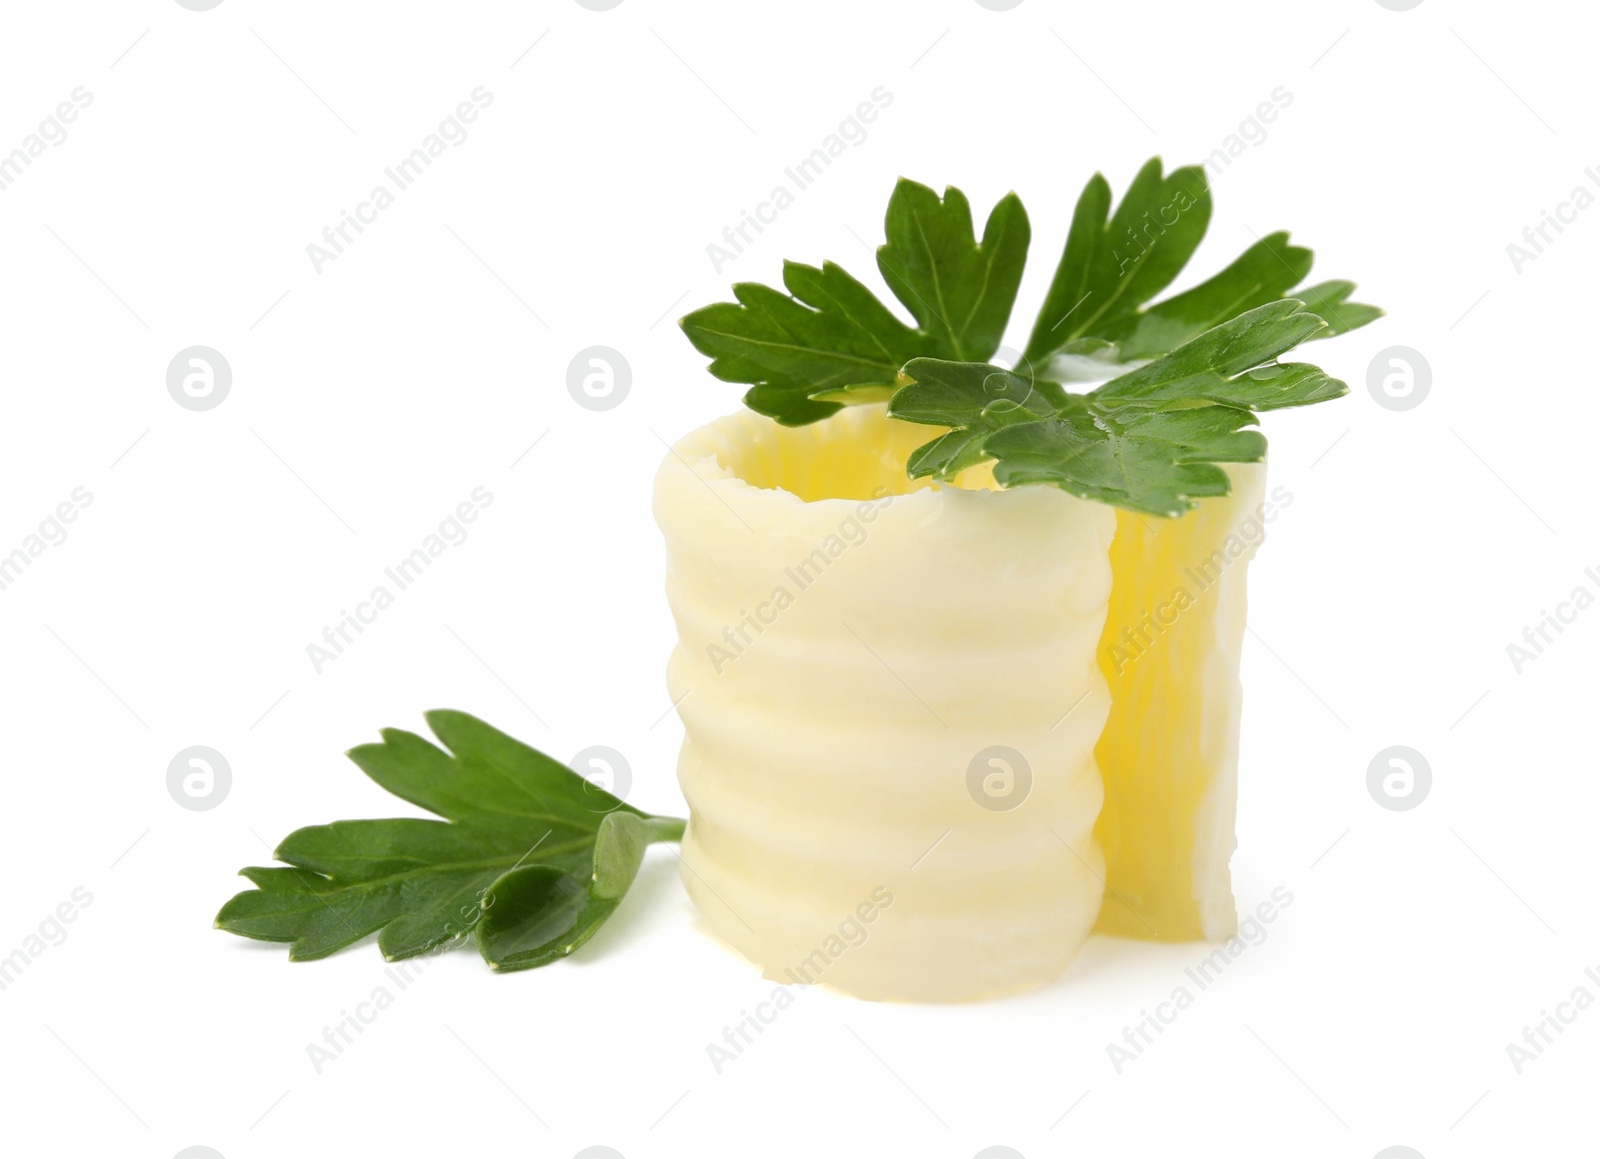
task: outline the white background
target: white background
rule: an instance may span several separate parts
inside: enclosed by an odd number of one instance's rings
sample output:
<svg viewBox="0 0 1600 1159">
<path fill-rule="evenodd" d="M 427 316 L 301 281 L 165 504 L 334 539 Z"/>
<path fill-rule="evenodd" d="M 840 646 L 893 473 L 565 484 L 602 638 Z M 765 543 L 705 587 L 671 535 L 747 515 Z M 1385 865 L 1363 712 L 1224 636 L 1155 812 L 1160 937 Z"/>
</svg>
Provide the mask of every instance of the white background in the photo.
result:
<svg viewBox="0 0 1600 1159">
<path fill-rule="evenodd" d="M 1598 167 L 1591 27 L 1579 5 L 1276 3 L 1081 5 L 1032 0 L 1000 13 L 966 0 L 890 5 L 625 2 L 606 13 L 561 0 L 447 5 L 235 0 L 195 13 L 166 0 L 8 6 L 0 39 L 0 151 L 17 147 L 79 85 L 94 101 L 1 195 L 0 550 L 16 548 L 78 486 L 94 501 L 0 597 L 5 716 L 0 957 L 20 947 L 78 886 L 94 900 L 0 997 L 0 1151 L 168 1158 L 196 1144 L 233 1158 L 445 1151 L 564 1157 L 601 1143 L 628 1155 L 969 1155 L 1002 1144 L 1025 1155 L 1194 1153 L 1361 1157 L 1403 1143 L 1429 1158 L 1578 1152 L 1574 1131 L 1600 1062 L 1600 1010 L 1589 1009 L 1519 1075 L 1505 1048 L 1600 968 L 1593 834 L 1596 609 L 1517 674 L 1505 648 L 1600 566 L 1593 524 L 1594 293 L 1600 210 L 1587 210 L 1519 273 L 1505 250 Z M 1236 882 L 1246 908 L 1283 885 L 1295 902 L 1227 974 L 1120 1075 L 1105 1048 L 1174 988 L 1205 950 L 1092 939 L 1061 982 L 1016 1000 L 948 1008 L 864 1004 L 812 990 L 719 1076 L 705 1049 L 773 986 L 698 930 L 669 853 L 657 850 L 617 918 L 574 961 L 495 977 L 470 950 L 443 955 L 341 1057 L 316 1074 L 305 1047 L 387 979 L 370 943 L 312 965 L 211 929 L 212 914 L 293 827 L 403 812 L 340 754 L 439 705 L 468 709 L 564 759 L 594 743 L 626 754 L 642 808 L 680 812 L 663 667 L 672 639 L 649 489 L 663 443 L 738 404 L 672 324 L 738 279 L 775 280 L 782 257 L 838 260 L 877 286 L 870 253 L 895 176 L 960 185 L 981 212 L 1011 187 L 1027 202 L 1036 242 L 1009 342 L 1022 345 L 1084 180 L 1101 168 L 1119 192 L 1148 155 L 1190 163 L 1219 147 L 1279 85 L 1294 101 L 1218 178 L 1212 232 L 1181 288 L 1277 227 L 1317 250 L 1319 277 L 1353 277 L 1389 317 L 1314 351 L 1353 391 L 1342 402 L 1269 418 L 1273 479 L 1295 495 L 1253 568 Z M 495 496 L 470 533 L 319 676 L 305 648 L 480 484 Z M 746 253 L 719 274 L 705 249 L 880 85 L 893 105 Z M 494 100 L 451 150 L 320 274 L 305 250 L 480 85 Z M 634 371 L 631 395 L 605 414 L 576 406 L 564 381 L 573 353 L 595 343 L 622 350 Z M 1382 810 L 1365 789 L 1368 760 L 1393 743 L 1427 755 L 1434 788 L 1416 810 Z M 222 406 L 195 414 L 167 394 L 167 362 L 194 343 L 223 351 L 235 378 Z M 178 808 L 165 787 L 172 755 L 203 743 L 231 762 L 232 793 L 207 813 Z M 1416 410 L 1390 412 L 1366 390 L 1368 362 L 1396 343 L 1425 355 L 1434 387 Z"/>
</svg>

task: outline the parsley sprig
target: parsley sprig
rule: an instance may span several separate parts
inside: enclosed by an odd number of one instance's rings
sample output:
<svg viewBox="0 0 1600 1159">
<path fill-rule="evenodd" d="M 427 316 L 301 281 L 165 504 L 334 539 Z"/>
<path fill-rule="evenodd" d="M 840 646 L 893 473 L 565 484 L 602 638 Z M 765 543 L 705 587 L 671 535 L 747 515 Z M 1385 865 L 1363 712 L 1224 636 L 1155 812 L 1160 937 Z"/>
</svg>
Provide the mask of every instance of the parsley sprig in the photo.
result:
<svg viewBox="0 0 1600 1159">
<path fill-rule="evenodd" d="M 888 413 L 908 421 L 954 428 L 912 453 L 907 470 L 913 476 L 949 480 L 968 467 L 993 459 L 995 480 L 1005 487 L 1031 483 L 1051 483 L 1076 495 L 1152 515 L 1180 516 L 1194 499 L 1228 494 L 1229 479 L 1219 463 L 1260 461 L 1267 441 L 1253 426 L 1256 412 L 1319 402 L 1346 393 L 1346 386 L 1313 366 L 1275 361 L 1286 350 L 1327 330 L 1326 322 L 1293 299 L 1264 304 L 1198 336 L 1167 355 L 1081 395 L 989 365 L 921 358 L 906 364 L 905 374 L 914 381 L 894 394 Z"/>
<path fill-rule="evenodd" d="M 1154 301 L 1181 273 L 1205 234 L 1213 206 L 1203 167 L 1184 167 L 1165 174 L 1158 157 L 1144 165 L 1115 209 L 1109 184 L 1097 173 L 1080 196 L 1059 264 L 1022 356 L 1012 369 L 992 365 L 1015 301 L 1031 237 L 1026 211 L 1014 193 L 998 202 L 977 238 L 967 197 L 952 187 L 943 194 L 902 178 L 891 197 L 877 265 L 888 287 L 917 323 L 909 326 L 841 266 L 784 263 L 784 291 L 749 282 L 733 286 L 735 302 L 707 305 L 680 323 L 717 378 L 749 385 L 745 404 L 787 426 L 825 419 L 847 403 L 888 400 L 894 417 L 951 429 L 912 453 L 909 474 L 949 480 L 965 468 L 990 461 L 1001 486 L 1046 482 L 1078 495 L 1154 515 L 1179 516 L 1197 499 L 1229 492 L 1222 463 L 1259 461 L 1267 445 L 1253 426 L 1256 412 L 1337 398 L 1348 389 L 1313 366 L 1276 361 L 1296 344 L 1358 328 L 1382 314 L 1378 308 L 1350 301 L 1355 284 L 1337 279 L 1295 289 L 1310 274 L 1312 254 L 1280 232 L 1261 238 L 1220 273 L 1181 293 Z M 1087 394 L 1068 392 L 1062 384 L 1088 375 L 1111 380 Z"/>
<path fill-rule="evenodd" d="M 291 960 L 320 959 L 377 931 L 379 948 L 389 961 L 410 958 L 473 938 L 484 959 L 498 971 L 539 967 L 574 952 L 612 915 L 633 881 L 649 843 L 681 839 L 684 821 L 640 812 L 553 759 L 465 713 L 441 710 L 426 714 L 427 723 L 448 752 L 413 732 L 384 729 L 381 743 L 352 748 L 348 756 L 383 789 L 440 817 L 344 821 L 298 829 L 273 854 L 287 866 L 241 869 L 256 888 L 235 895 L 216 916 L 217 927 L 249 938 L 290 943 Z"/>
</svg>

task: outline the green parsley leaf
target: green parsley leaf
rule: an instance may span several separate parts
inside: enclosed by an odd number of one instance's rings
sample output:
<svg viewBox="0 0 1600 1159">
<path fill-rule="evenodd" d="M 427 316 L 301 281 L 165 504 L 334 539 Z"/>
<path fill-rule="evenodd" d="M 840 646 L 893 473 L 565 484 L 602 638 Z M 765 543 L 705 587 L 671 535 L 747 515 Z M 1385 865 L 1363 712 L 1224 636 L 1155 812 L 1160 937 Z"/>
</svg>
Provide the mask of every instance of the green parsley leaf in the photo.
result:
<svg viewBox="0 0 1600 1159">
<path fill-rule="evenodd" d="M 712 304 L 688 315 L 679 323 L 718 379 L 750 385 L 745 404 L 785 425 L 804 425 L 830 416 L 844 404 L 887 400 L 902 383 L 898 371 L 913 358 L 983 363 L 997 352 L 1020 284 L 1031 234 L 1027 213 L 1014 193 L 993 207 L 978 241 L 967 197 L 952 186 L 941 197 L 929 187 L 902 178 L 891 196 L 885 222 L 887 241 L 877 252 L 879 272 L 917 324 L 908 327 L 864 285 L 832 262 L 816 267 L 786 262 L 783 277 L 785 292 L 749 282 L 733 286 L 736 302 Z M 1060 262 L 1021 361 L 1042 377 L 1109 377 L 1123 364 L 1157 357 L 1247 310 L 1286 297 L 1310 273 L 1312 254 L 1280 232 L 1263 237 L 1213 278 L 1151 306 L 1151 299 L 1173 282 L 1195 252 L 1209 223 L 1213 205 L 1203 166 L 1184 167 L 1164 175 L 1159 157 L 1144 165 L 1113 212 L 1110 184 L 1100 174 L 1091 179 L 1078 201 Z M 1328 323 L 1323 336 L 1355 329 L 1382 315 L 1377 308 L 1347 301 L 1354 284 L 1330 280 L 1292 294 Z"/>
<path fill-rule="evenodd" d="M 1312 270 L 1312 253 L 1279 231 L 1261 238 L 1213 277 L 1159 302 L 1151 301 L 1177 278 L 1199 246 L 1211 219 L 1212 201 L 1203 166 L 1164 171 L 1159 157 L 1144 164 L 1115 208 L 1110 184 L 1098 173 L 1088 182 L 1076 205 L 1063 253 L 1016 371 L 992 365 L 1020 284 L 1031 228 L 1019 198 L 1009 193 L 990 213 L 979 242 L 966 196 L 901 179 L 891 197 L 878 264 L 886 283 L 917 323 L 907 327 L 863 284 L 836 266 L 785 265 L 786 293 L 749 283 L 734 286 L 737 302 L 711 305 L 689 315 L 680 323 L 717 378 L 749 384 L 746 405 L 788 426 L 815 422 L 849 403 L 890 400 L 890 415 L 950 429 L 910 455 L 908 474 L 945 480 L 992 458 L 1000 484 L 1053 483 L 1077 494 L 1153 514 L 1178 515 L 1199 497 L 1227 493 L 1227 476 L 1216 464 L 1261 459 L 1266 443 L 1250 426 L 1255 412 L 1328 400 L 1348 390 L 1314 366 L 1276 363 L 1277 357 L 1302 341 L 1348 332 L 1381 316 L 1381 309 L 1349 301 L 1355 284 L 1335 279 L 1294 290 Z M 1068 394 L 1060 382 L 1111 379 L 1089 394 Z"/>
<path fill-rule="evenodd" d="M 1226 474 L 1213 463 L 1258 460 L 1266 449 L 1261 434 L 1237 429 L 1253 421 L 1249 413 L 1215 406 L 1192 410 L 1139 414 L 1124 421 L 1096 416 L 1085 410 L 1067 413 L 1057 419 L 1013 428 L 988 439 L 985 449 L 998 458 L 994 469 L 997 481 L 1007 487 L 1030 483 L 1049 483 L 1078 496 L 1153 515 L 1173 517 L 1182 514 L 1198 498 L 1227 495 L 1230 485 Z"/>
<path fill-rule="evenodd" d="M 1089 180 L 1077 204 L 1062 257 L 1023 355 L 1036 366 L 1043 358 L 1084 336 L 1105 339 L 1137 317 L 1138 308 L 1173 281 L 1197 248 L 1209 223 L 1213 205 L 1202 166 L 1180 168 L 1163 178 L 1160 158 L 1152 158 L 1141 169 L 1113 214 L 1110 185 L 1100 173 Z"/>
<path fill-rule="evenodd" d="M 996 352 L 1019 286 L 1030 237 L 1026 214 L 1014 193 L 1001 200 L 989 216 L 981 244 L 975 238 L 969 204 L 959 189 L 947 189 L 943 199 L 927 187 L 903 179 L 894 190 L 886 217 L 887 242 L 877 253 L 884 279 L 920 325 L 915 329 L 904 324 L 867 288 L 831 261 L 819 268 L 786 261 L 783 278 L 788 294 L 752 282 L 734 285 L 735 303 L 717 303 L 689 313 L 679 324 L 698 351 L 712 358 L 709 370 L 718 379 L 751 385 L 743 401 L 752 409 L 785 425 L 804 425 L 834 414 L 844 402 L 882 401 L 892 393 L 904 362 L 921 355 L 982 362 Z"/>
<path fill-rule="evenodd" d="M 709 371 L 721 380 L 753 385 L 743 401 L 752 409 L 787 425 L 806 425 L 840 410 L 838 402 L 821 401 L 815 396 L 858 387 L 892 387 L 904 362 L 924 350 L 925 338 L 897 319 L 868 289 L 831 261 L 818 268 L 786 261 L 783 276 L 788 295 L 756 283 L 741 283 L 732 287 L 738 303 L 718 303 L 696 310 L 679 323 L 696 348 L 713 359 Z"/>
<path fill-rule="evenodd" d="M 885 223 L 887 242 L 877 250 L 878 266 L 891 290 L 916 319 L 927 340 L 922 353 L 958 361 L 986 361 L 998 350 L 1021 280 L 1030 239 L 1029 221 L 1017 194 L 1006 194 L 989 215 L 981 244 L 976 241 L 968 201 L 958 188 L 948 187 L 942 200 L 932 189 L 902 178 L 891 196 Z"/>
<path fill-rule="evenodd" d="M 1196 399 L 1254 409 L 1272 409 L 1253 400 L 1274 397 L 1237 380 L 1244 372 L 1265 365 L 1328 327 L 1323 319 L 1302 309 L 1302 303 L 1290 300 L 1270 303 L 1246 312 L 1191 339 L 1166 356 L 1105 383 L 1091 395 L 1102 408 L 1164 408 Z M 1297 405 L 1292 401 L 1279 400 L 1273 406 Z M 1299 402 L 1321 401 L 1320 397 L 1306 397 Z"/>
<path fill-rule="evenodd" d="M 990 459 L 999 485 L 1051 484 L 1079 496 L 1154 515 L 1179 516 L 1199 498 L 1228 494 L 1229 482 L 1221 463 L 1260 461 L 1267 442 L 1254 426 L 1254 412 L 1319 402 L 1348 393 L 1346 385 L 1310 365 L 1277 362 L 1278 356 L 1328 330 L 1328 324 L 1291 299 L 1263 304 L 1197 336 L 1165 356 L 1081 395 L 992 366 L 920 358 L 907 364 L 904 372 L 915 380 L 892 398 L 888 412 L 896 418 L 953 429 L 914 452 L 907 467 L 911 476 L 950 479 L 962 469 Z"/>
<path fill-rule="evenodd" d="M 1355 289 L 1355 283 L 1343 280 L 1332 280 L 1295 291 L 1293 296 L 1302 301 L 1306 309 L 1329 321 L 1329 330 L 1317 337 L 1327 337 L 1348 332 L 1365 325 L 1384 315 L 1379 307 L 1347 301 Z"/>
<path fill-rule="evenodd" d="M 1312 251 L 1290 244 L 1288 232 L 1278 232 L 1261 239 L 1225 269 L 1203 283 L 1106 328 L 1106 339 L 1115 343 L 1123 360 L 1151 358 L 1172 350 L 1202 332 L 1256 306 L 1278 299 L 1307 275 L 1312 265 Z"/>
<path fill-rule="evenodd" d="M 587 878 L 543 865 L 521 866 L 496 880 L 482 901 L 483 915 L 476 928 L 477 945 L 483 957 L 495 970 L 506 971 L 539 967 L 570 953 L 589 939 L 615 910 L 635 878 L 648 844 L 657 840 L 677 840 L 682 834 L 683 823 L 668 818 L 644 818 L 620 811 L 606 816 L 599 827 L 593 849 L 592 874 Z"/>
<path fill-rule="evenodd" d="M 1047 383 L 1033 384 L 1015 373 L 991 365 L 920 358 L 907 363 L 904 373 L 915 381 L 895 394 L 890 413 L 907 421 L 957 428 L 912 452 L 907 469 L 912 478 L 932 475 L 947 479 L 991 456 L 983 450 L 986 437 L 1003 427 L 1053 416 L 1067 397 L 1058 385 Z"/>
<path fill-rule="evenodd" d="M 1352 330 L 1382 315 L 1377 308 L 1347 301 L 1354 283 L 1332 281 L 1293 292 L 1312 267 L 1312 251 L 1290 244 L 1288 232 L 1276 232 L 1258 240 L 1221 272 L 1188 290 L 1146 308 L 1148 302 L 1174 280 L 1196 250 L 1210 220 L 1212 201 L 1203 166 L 1181 167 L 1163 178 L 1160 158 L 1153 158 L 1140 171 L 1112 214 L 1110 185 L 1097 173 L 1080 196 L 1063 255 L 1023 356 L 1031 365 L 1043 367 L 1054 354 L 1093 355 L 1100 361 L 1131 362 L 1160 356 L 1210 328 L 1255 307 L 1291 296 L 1328 321 L 1327 335 Z"/>
<path fill-rule="evenodd" d="M 382 731 L 383 742 L 351 749 L 350 758 L 386 790 L 442 818 L 343 821 L 300 829 L 285 839 L 274 854 L 289 867 L 251 867 L 240 872 L 257 887 L 234 896 L 217 915 L 216 926 L 243 937 L 290 943 L 291 960 L 320 959 L 376 931 L 380 950 L 390 960 L 408 958 L 463 940 L 475 931 L 482 956 L 498 970 L 522 969 L 545 964 L 576 949 L 612 914 L 634 878 L 648 843 L 680 839 L 684 822 L 642 813 L 546 755 L 462 712 L 434 711 L 425 718 L 448 752 L 402 729 Z"/>
</svg>

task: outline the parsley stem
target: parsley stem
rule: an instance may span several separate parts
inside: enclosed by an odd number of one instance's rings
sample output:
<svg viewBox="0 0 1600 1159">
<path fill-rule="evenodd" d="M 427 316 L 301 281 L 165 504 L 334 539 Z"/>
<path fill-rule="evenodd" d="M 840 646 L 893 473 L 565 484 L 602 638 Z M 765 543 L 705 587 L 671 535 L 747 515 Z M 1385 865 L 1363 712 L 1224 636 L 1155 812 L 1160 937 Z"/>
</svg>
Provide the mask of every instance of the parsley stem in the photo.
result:
<svg viewBox="0 0 1600 1159">
<path fill-rule="evenodd" d="M 686 825 L 685 821 L 678 818 L 658 816 L 649 816 L 644 820 L 651 831 L 654 841 L 678 842 L 682 840 Z"/>
</svg>

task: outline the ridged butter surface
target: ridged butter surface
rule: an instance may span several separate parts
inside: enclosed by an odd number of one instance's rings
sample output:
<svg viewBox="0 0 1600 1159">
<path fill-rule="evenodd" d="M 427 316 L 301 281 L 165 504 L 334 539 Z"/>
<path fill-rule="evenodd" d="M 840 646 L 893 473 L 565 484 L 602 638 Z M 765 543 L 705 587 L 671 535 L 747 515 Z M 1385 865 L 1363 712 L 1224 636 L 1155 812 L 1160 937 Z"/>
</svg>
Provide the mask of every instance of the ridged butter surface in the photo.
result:
<svg viewBox="0 0 1600 1159">
<path fill-rule="evenodd" d="M 686 728 L 678 774 L 692 814 L 682 848 L 683 878 L 711 930 L 781 981 L 820 982 L 872 999 L 954 1001 L 1018 991 L 1055 978 L 1093 927 L 1104 890 L 1104 861 L 1092 833 L 1104 797 L 1095 755 L 1111 699 L 1096 657 L 1111 591 L 1112 509 L 1043 486 L 1007 491 L 914 485 L 903 476 L 906 454 L 936 432 L 886 419 L 882 407 L 853 407 L 812 426 L 789 430 L 748 412 L 712 423 L 673 446 L 656 479 L 655 510 L 667 547 L 667 593 L 680 638 L 668 668 L 669 691 Z"/>
</svg>

